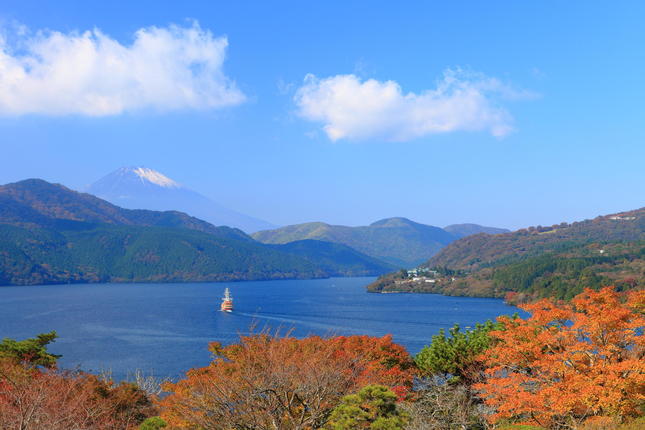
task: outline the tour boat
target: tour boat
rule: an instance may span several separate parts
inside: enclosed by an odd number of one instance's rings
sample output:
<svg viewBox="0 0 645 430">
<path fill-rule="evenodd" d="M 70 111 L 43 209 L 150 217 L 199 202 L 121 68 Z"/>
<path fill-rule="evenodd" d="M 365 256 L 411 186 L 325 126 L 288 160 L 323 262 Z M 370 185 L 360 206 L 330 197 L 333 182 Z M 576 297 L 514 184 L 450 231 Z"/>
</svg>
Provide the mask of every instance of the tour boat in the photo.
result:
<svg viewBox="0 0 645 430">
<path fill-rule="evenodd" d="M 229 288 L 226 288 L 224 294 L 220 308 L 221 311 L 226 312 L 232 312 L 233 308 L 233 299 L 231 295 L 230 294 Z"/>
</svg>

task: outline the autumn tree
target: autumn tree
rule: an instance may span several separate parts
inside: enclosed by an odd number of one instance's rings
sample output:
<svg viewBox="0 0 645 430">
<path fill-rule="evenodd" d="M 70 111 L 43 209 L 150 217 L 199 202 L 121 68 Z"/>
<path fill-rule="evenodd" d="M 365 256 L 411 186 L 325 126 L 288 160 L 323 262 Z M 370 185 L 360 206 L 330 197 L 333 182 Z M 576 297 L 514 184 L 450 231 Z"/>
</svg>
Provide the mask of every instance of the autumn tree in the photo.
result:
<svg viewBox="0 0 645 430">
<path fill-rule="evenodd" d="M 414 371 L 413 362 L 403 348 L 393 343 L 390 337 L 378 338 L 363 336 L 324 338 L 314 336 L 303 339 L 296 339 L 290 336 L 282 337 L 264 333 L 257 335 L 241 337 L 240 343 L 223 347 L 217 343 L 212 343 L 210 348 L 214 358 L 208 367 L 190 370 L 185 379 L 175 384 L 166 384 L 166 389 L 173 393 L 162 401 L 162 417 L 171 427 L 208 429 L 278 429 L 283 430 L 321 428 L 326 422 L 329 414 L 343 396 L 356 391 L 365 384 L 378 383 L 397 389 L 402 396 L 411 388 Z"/>
<path fill-rule="evenodd" d="M 378 384 L 387 386 L 396 393 L 399 399 L 403 399 L 411 391 L 413 378 L 417 375 L 418 370 L 412 358 L 404 347 L 393 342 L 391 334 L 379 338 L 363 335 L 341 336 L 326 339 L 336 351 L 335 356 L 336 360 L 352 363 L 361 370 L 355 381 L 355 385 L 359 387 L 371 384 Z"/>
<path fill-rule="evenodd" d="M 81 372 L 67 372 L 50 369 L 42 370 L 6 360 L 0 360 L 0 428 L 4 430 L 68 430 L 72 429 L 123 430 L 133 428 L 155 412 L 154 406 L 148 396 L 134 385 L 125 383 L 116 385 L 92 375 Z"/>
<path fill-rule="evenodd" d="M 133 428 L 156 411 L 151 399 L 145 392 L 133 384 L 125 383 L 117 384 L 80 371 L 71 372 L 56 369 L 56 361 L 59 356 L 49 353 L 45 347 L 56 338 L 55 332 L 39 335 L 35 338 L 18 341 L 11 339 L 4 339 L 0 346 L 0 430 L 73 430 L 80 429 L 107 430 L 125 430 Z"/>
<path fill-rule="evenodd" d="M 442 330 L 432 338 L 431 344 L 423 348 L 414 358 L 423 378 L 417 381 L 413 402 L 406 402 L 405 407 L 412 419 L 406 428 L 412 430 L 422 429 L 449 430 L 457 428 L 480 429 L 486 424 L 479 410 L 480 400 L 473 395 L 471 387 L 474 382 L 481 381 L 484 365 L 480 357 L 481 353 L 491 346 L 493 339 L 488 335 L 490 331 L 501 328 L 501 324 L 488 321 L 483 324 L 478 324 L 471 330 L 461 330 L 457 324 L 450 329 L 448 335 Z"/>
<path fill-rule="evenodd" d="M 457 429 L 482 430 L 486 428 L 486 422 L 481 410 L 481 405 L 477 398 L 473 396 L 469 386 L 462 383 L 448 383 L 444 377 L 436 376 L 418 380 L 412 401 L 403 402 L 401 406 L 407 413 L 410 418 L 409 422 L 406 426 L 406 430 L 453 430 Z"/>
<path fill-rule="evenodd" d="M 485 382 L 475 386 L 488 406 L 496 411 L 488 418 L 494 423 L 505 421 L 529 424 L 550 428 L 575 428 L 584 422 L 602 417 L 611 417 L 615 422 L 639 415 L 645 399 L 645 337 L 642 332 L 644 325 L 645 291 L 637 291 L 622 295 L 611 288 L 604 288 L 599 291 L 587 289 L 573 299 L 570 304 L 558 303 L 546 299 L 521 307 L 532 315 L 526 320 L 503 317 L 498 318 L 505 328 L 488 333 L 496 340 L 494 346 L 481 355 L 487 367 Z"/>
</svg>

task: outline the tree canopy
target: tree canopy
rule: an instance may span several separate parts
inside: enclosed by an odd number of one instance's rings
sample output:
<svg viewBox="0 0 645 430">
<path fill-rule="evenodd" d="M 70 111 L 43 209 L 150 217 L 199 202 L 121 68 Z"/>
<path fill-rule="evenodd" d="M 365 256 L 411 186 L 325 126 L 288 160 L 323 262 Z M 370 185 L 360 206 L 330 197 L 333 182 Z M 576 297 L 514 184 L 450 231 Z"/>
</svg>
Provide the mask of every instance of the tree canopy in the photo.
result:
<svg viewBox="0 0 645 430">
<path fill-rule="evenodd" d="M 358 430 L 362 429 L 383 430 L 403 430 L 408 420 L 407 414 L 398 408 L 396 402 L 397 398 L 396 394 L 383 385 L 369 385 L 361 389 L 358 393 L 345 396 L 341 400 L 339 405 L 335 407 L 325 428 L 327 430 Z"/>
<path fill-rule="evenodd" d="M 215 359 L 209 366 L 189 371 L 186 378 L 175 384 L 167 384 L 166 389 L 172 393 L 162 403 L 162 416 L 170 425 L 179 427 L 191 425 L 205 430 L 232 429 L 299 429 L 320 428 L 325 425 L 330 412 L 343 396 L 357 391 L 360 387 L 370 384 L 381 384 L 393 389 L 401 396 L 411 389 L 415 371 L 413 362 L 403 347 L 393 343 L 390 337 L 377 338 L 362 336 L 324 338 L 313 336 L 302 339 L 264 334 L 242 337 L 239 343 L 223 347 L 218 342 L 210 345 Z"/>
<path fill-rule="evenodd" d="M 0 359 L 8 359 L 27 364 L 49 368 L 54 368 L 60 355 L 53 354 L 47 351 L 47 346 L 57 338 L 57 333 L 53 331 L 48 333 L 38 334 L 35 338 L 31 338 L 18 341 L 10 338 L 4 338 L 0 344 Z"/>
<path fill-rule="evenodd" d="M 502 317 L 498 320 L 505 328 L 488 332 L 496 343 L 480 357 L 487 368 L 485 382 L 475 385 L 487 405 L 496 411 L 488 418 L 494 423 L 505 420 L 551 428 L 566 426 L 575 428 L 583 422 L 601 417 L 609 417 L 618 422 L 627 418 L 640 416 L 645 398 L 645 337 L 642 332 L 644 326 L 645 291 L 636 291 L 621 295 L 612 288 L 604 288 L 599 291 L 587 289 L 573 299 L 571 303 L 559 303 L 546 299 L 521 307 L 532 314 L 527 320 Z"/>
<path fill-rule="evenodd" d="M 488 333 L 492 330 L 501 328 L 501 324 L 489 321 L 483 324 L 478 323 L 473 330 L 462 331 L 457 324 L 449 330 L 449 336 L 445 335 L 445 330 L 441 329 L 439 334 L 433 336 L 431 344 L 423 348 L 415 357 L 415 361 L 420 370 L 427 375 L 446 374 L 465 382 L 469 382 L 475 380 L 481 370 L 481 362 L 477 357 L 491 345 L 491 339 Z"/>
</svg>

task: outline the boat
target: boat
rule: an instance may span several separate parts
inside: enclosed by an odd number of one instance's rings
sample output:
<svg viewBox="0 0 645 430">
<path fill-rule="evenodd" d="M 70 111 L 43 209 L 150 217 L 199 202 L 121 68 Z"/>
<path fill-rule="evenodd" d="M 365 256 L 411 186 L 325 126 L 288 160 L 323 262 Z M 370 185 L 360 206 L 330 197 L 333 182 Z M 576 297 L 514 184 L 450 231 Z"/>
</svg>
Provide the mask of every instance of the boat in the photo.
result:
<svg viewBox="0 0 645 430">
<path fill-rule="evenodd" d="M 231 295 L 230 296 L 230 292 L 229 288 L 225 288 L 224 297 L 222 298 L 222 302 L 220 308 L 221 311 L 226 312 L 232 312 L 233 308 L 233 299 Z"/>
</svg>

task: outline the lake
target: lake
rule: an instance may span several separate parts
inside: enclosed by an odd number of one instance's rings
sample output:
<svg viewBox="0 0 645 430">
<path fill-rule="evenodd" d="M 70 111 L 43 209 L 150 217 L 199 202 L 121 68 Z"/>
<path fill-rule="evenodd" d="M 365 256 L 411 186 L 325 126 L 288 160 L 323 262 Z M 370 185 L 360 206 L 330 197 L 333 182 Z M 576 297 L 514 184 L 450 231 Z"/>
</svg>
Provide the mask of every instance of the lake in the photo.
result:
<svg viewBox="0 0 645 430">
<path fill-rule="evenodd" d="M 222 283 L 131 284 L 88 284 L 20 287 L 0 287 L 0 336 L 22 339 L 53 330 L 58 331 L 59 339 L 49 348 L 52 352 L 63 355 L 59 365 L 66 368 L 80 367 L 93 372 L 109 370 L 115 379 L 122 379 L 136 369 L 155 376 L 176 378 L 189 368 L 208 364 L 210 357 L 207 347 L 209 341 L 235 342 L 240 333 L 248 333 L 251 327 L 290 330 L 297 336 L 339 334 L 344 335 L 365 334 L 373 336 L 393 335 L 394 341 L 403 345 L 414 355 L 442 328 L 448 328 L 457 323 L 464 327 L 519 310 L 496 299 L 449 297 L 431 294 L 382 294 L 366 293 L 365 286 L 375 278 L 333 278 L 329 279 Z M 235 306 L 234 313 L 221 313 L 218 307 L 225 287 L 230 287 Z"/>
</svg>

